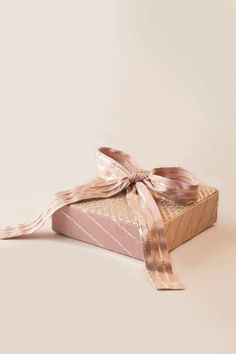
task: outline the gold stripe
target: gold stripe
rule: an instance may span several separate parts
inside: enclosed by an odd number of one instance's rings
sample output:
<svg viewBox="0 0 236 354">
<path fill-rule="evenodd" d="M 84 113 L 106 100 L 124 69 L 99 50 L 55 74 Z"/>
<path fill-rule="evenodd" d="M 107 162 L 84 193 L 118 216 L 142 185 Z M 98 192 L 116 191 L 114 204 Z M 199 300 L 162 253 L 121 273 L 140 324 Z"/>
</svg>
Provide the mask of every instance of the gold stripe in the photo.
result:
<svg viewBox="0 0 236 354">
<path fill-rule="evenodd" d="M 84 211 L 83 212 L 96 224 L 107 234 L 124 250 L 131 256 L 134 257 L 134 255 L 119 241 L 107 230 L 95 219 L 90 215 Z"/>
<path fill-rule="evenodd" d="M 199 225 L 201 224 L 204 214 L 204 213 L 206 210 L 209 203 L 209 199 L 211 198 L 207 198 L 206 201 L 205 205 L 202 209 L 202 212 L 198 222 L 196 225 L 195 229 L 194 227 L 194 232 L 192 233 L 193 237 L 197 232 L 198 228 L 199 230 Z"/>
<path fill-rule="evenodd" d="M 214 216 L 217 211 L 217 209 L 218 205 L 217 207 L 217 201 L 215 201 L 215 203 L 213 205 L 213 209 L 211 213 L 210 217 L 208 221 L 208 224 L 206 225 L 209 225 L 213 216 L 213 214 Z"/>
<path fill-rule="evenodd" d="M 65 212 L 62 210 L 60 210 L 61 213 L 79 228 L 84 232 L 96 243 L 101 247 L 105 248 L 105 246 L 103 245 L 96 239 L 85 229 L 75 220 Z"/>
<path fill-rule="evenodd" d="M 179 232 L 180 225 L 183 219 L 183 216 L 180 216 L 179 223 L 178 221 L 177 227 L 175 231 L 174 236 L 171 241 L 171 244 L 172 246 L 177 236 L 178 230 Z"/>
<path fill-rule="evenodd" d="M 148 240 L 148 236 L 149 233 L 152 234 L 149 229 L 147 222 L 145 221 L 146 219 L 142 209 L 140 209 L 142 216 L 143 217 L 142 224 L 141 226 L 145 224 L 147 232 L 146 233 L 143 231 L 143 227 L 140 227 L 141 232 L 141 236 L 143 248 L 145 259 L 145 263 L 147 260 L 147 256 L 145 256 L 147 254 L 145 242 L 146 237 Z M 162 285 L 168 286 L 169 277 L 168 279 L 165 273 L 165 270 L 163 266 L 163 262 L 161 257 L 160 252 L 157 252 L 158 253 L 159 253 L 160 258 L 163 270 L 163 273 L 158 272 L 155 264 L 154 272 L 157 277 L 158 278 L 161 285 Z M 148 272 L 148 274 L 154 286 L 155 286 L 155 279 L 152 279 L 151 272 Z M 152 250 L 149 244 L 149 250 L 151 257 L 153 257 Z M 157 236 L 157 242 L 158 246 L 159 246 L 159 242 L 158 235 L 156 232 L 154 236 Z M 158 248 L 158 251 L 159 251 L 159 247 Z M 146 242 L 148 243 L 150 241 Z M 157 262 L 159 261 L 157 260 L 156 260 Z"/>
<path fill-rule="evenodd" d="M 138 241 L 136 237 L 135 237 L 124 227 L 118 222 L 119 223 L 117 223 L 122 230 L 129 236 L 136 241 Z"/>
<path fill-rule="evenodd" d="M 197 209 L 192 208 L 191 211 L 189 218 L 188 227 L 187 225 L 186 231 L 187 232 L 183 233 L 183 238 L 182 236 L 181 244 L 185 242 L 186 241 L 187 241 L 189 229 L 191 224 L 194 213 L 196 210 Z"/>
<path fill-rule="evenodd" d="M 137 223 L 139 230 L 140 235 L 143 249 L 144 259 L 146 266 L 147 273 L 151 281 L 151 282 L 155 288 L 162 288 L 164 283 L 164 286 L 168 286 L 168 280 L 165 276 L 164 272 L 162 273 L 158 272 L 156 268 L 155 259 L 153 256 L 152 252 L 148 238 L 148 234 L 150 233 L 145 216 L 143 212 L 142 208 L 140 208 L 140 203 L 142 202 L 141 198 L 141 194 L 137 195 L 132 193 L 128 193 L 127 195 L 127 199 L 131 206 L 133 207 L 131 207 L 133 211 L 136 216 Z M 153 271 L 149 269 L 150 262 L 147 253 L 149 253 L 152 258 L 151 262 L 153 262 L 155 266 Z M 142 220 L 140 220 L 140 215 L 142 216 Z M 148 247 L 149 251 L 147 251 L 146 246 Z M 129 202 L 131 200 L 133 200 L 133 202 Z M 146 204 L 144 201 L 144 205 L 146 206 Z M 156 254 L 159 254 L 158 250 Z M 161 261 L 162 267 L 163 265 Z M 158 262 L 157 258 L 156 261 Z"/>
<path fill-rule="evenodd" d="M 159 228 L 156 223 L 154 216 L 147 203 L 145 196 L 142 192 L 138 191 L 139 194 L 142 195 L 144 202 L 145 207 L 147 208 L 153 220 L 155 227 L 157 231 L 153 234 L 153 232 L 150 232 L 150 230 L 146 221 L 145 215 L 143 212 L 142 208 L 140 208 L 140 211 L 142 215 L 143 219 L 143 223 L 145 223 L 148 232 L 151 236 L 152 237 L 156 237 L 156 238 L 158 253 L 160 257 L 160 262 L 162 266 L 163 272 L 164 273 L 158 272 L 155 265 L 155 270 L 154 268 L 155 273 L 158 277 L 162 285 L 163 283 L 168 286 L 171 281 L 166 271 L 166 265 L 164 259 L 163 261 L 163 256 L 160 244 L 159 235 Z M 155 252 L 155 250 L 150 247 L 151 256 L 153 257 L 153 252 Z M 157 262 L 159 261 L 157 260 L 156 260 Z"/>
</svg>

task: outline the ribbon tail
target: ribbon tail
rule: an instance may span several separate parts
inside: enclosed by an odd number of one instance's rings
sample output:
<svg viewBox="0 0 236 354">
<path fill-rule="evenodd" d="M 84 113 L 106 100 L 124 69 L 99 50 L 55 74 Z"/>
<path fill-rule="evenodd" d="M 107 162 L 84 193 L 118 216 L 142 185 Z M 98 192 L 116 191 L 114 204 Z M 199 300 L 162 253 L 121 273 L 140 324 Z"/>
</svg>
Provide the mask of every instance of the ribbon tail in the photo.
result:
<svg viewBox="0 0 236 354">
<path fill-rule="evenodd" d="M 9 226 L 2 229 L 0 229 L 0 239 L 5 239 L 27 235 L 31 234 L 40 229 L 53 214 L 55 212 L 63 207 L 83 200 L 87 200 L 97 198 L 107 198 L 118 193 L 126 187 L 126 183 L 124 180 L 116 179 L 110 181 L 106 181 L 101 179 L 96 179 L 90 183 L 83 185 L 64 191 L 56 193 L 52 198 L 47 204 L 40 214 L 32 222 L 25 224 L 19 224 L 18 226 L 14 227 Z"/>
<path fill-rule="evenodd" d="M 167 241 L 166 239 L 162 217 L 159 209 L 148 188 L 141 182 L 137 182 L 135 186 L 131 186 L 127 191 L 127 200 L 136 217 L 139 227 L 143 248 L 145 262 L 147 271 L 155 288 L 159 290 L 180 290 L 184 289 L 184 285 L 179 281 L 177 276 L 174 274 L 168 249 Z"/>
</svg>

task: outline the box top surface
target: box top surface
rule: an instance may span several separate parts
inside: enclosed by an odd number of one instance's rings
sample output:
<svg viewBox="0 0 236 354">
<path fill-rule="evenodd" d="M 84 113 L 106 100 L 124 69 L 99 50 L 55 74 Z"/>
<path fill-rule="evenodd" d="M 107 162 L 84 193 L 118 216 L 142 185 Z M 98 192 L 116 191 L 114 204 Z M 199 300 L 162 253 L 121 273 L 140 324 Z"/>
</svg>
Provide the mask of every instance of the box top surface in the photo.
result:
<svg viewBox="0 0 236 354">
<path fill-rule="evenodd" d="M 92 212 L 106 216 L 107 216 L 115 220 L 127 222 L 134 224 L 137 223 L 134 215 L 128 204 L 125 193 L 125 191 L 120 193 L 115 196 L 104 199 L 94 199 L 77 203 L 73 205 L 84 211 L 88 212 Z M 218 190 L 217 189 L 204 185 L 200 185 L 199 189 L 198 200 L 190 205 L 185 205 L 169 200 L 162 199 L 157 201 L 161 213 L 163 218 L 164 223 L 169 221 L 176 217 L 181 213 L 192 207 L 203 200 L 209 197 Z"/>
</svg>

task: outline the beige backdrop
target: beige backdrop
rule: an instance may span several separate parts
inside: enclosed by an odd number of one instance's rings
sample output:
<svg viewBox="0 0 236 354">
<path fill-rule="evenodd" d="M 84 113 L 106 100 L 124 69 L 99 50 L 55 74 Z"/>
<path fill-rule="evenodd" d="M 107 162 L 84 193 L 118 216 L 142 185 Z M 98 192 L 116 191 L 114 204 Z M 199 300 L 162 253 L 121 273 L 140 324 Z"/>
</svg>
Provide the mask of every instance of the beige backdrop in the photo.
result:
<svg viewBox="0 0 236 354">
<path fill-rule="evenodd" d="M 220 188 L 219 224 L 173 252 L 172 257 L 176 268 L 187 288 L 185 292 L 154 292 L 147 279 L 142 262 L 137 261 L 55 235 L 47 230 L 31 238 L 0 242 L 0 351 L 5 354 L 98 353 L 193 353 L 222 354 L 235 353 L 235 297 L 236 293 L 235 276 L 236 257 L 235 226 L 235 197 L 236 105 L 235 101 L 236 83 L 236 3 L 232 0 L 210 0 L 190 1 L 146 0 L 34 1 L 0 0 L 0 159 L 1 163 L 0 184 L 0 205 L 1 225 L 24 222 L 35 216 L 52 193 L 91 179 L 95 176 L 95 149 L 101 145 L 115 146 L 134 154 L 142 166 L 147 168 L 166 165 L 180 165 L 189 169 L 203 182 Z"/>
</svg>

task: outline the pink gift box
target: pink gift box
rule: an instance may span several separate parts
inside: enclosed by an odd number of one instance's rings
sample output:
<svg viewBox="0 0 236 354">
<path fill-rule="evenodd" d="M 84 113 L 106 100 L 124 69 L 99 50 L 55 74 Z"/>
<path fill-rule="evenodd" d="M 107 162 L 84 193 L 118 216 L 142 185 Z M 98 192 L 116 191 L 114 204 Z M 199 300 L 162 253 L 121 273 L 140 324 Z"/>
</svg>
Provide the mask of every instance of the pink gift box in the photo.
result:
<svg viewBox="0 0 236 354">
<path fill-rule="evenodd" d="M 53 214 L 52 221 L 52 227 L 55 232 L 98 246 L 126 255 L 139 259 L 144 259 L 143 250 L 138 226 L 134 216 L 129 207 L 124 193 L 120 193 L 119 195 L 104 199 L 98 199 L 81 202 L 64 207 Z M 218 192 L 216 189 L 205 186 L 200 186 L 198 199 L 194 204 L 184 206 L 172 201 L 168 201 L 162 200 L 157 202 L 161 212 L 164 223 L 165 231 L 169 250 L 173 249 L 195 236 L 216 222 L 217 216 Z"/>
</svg>

